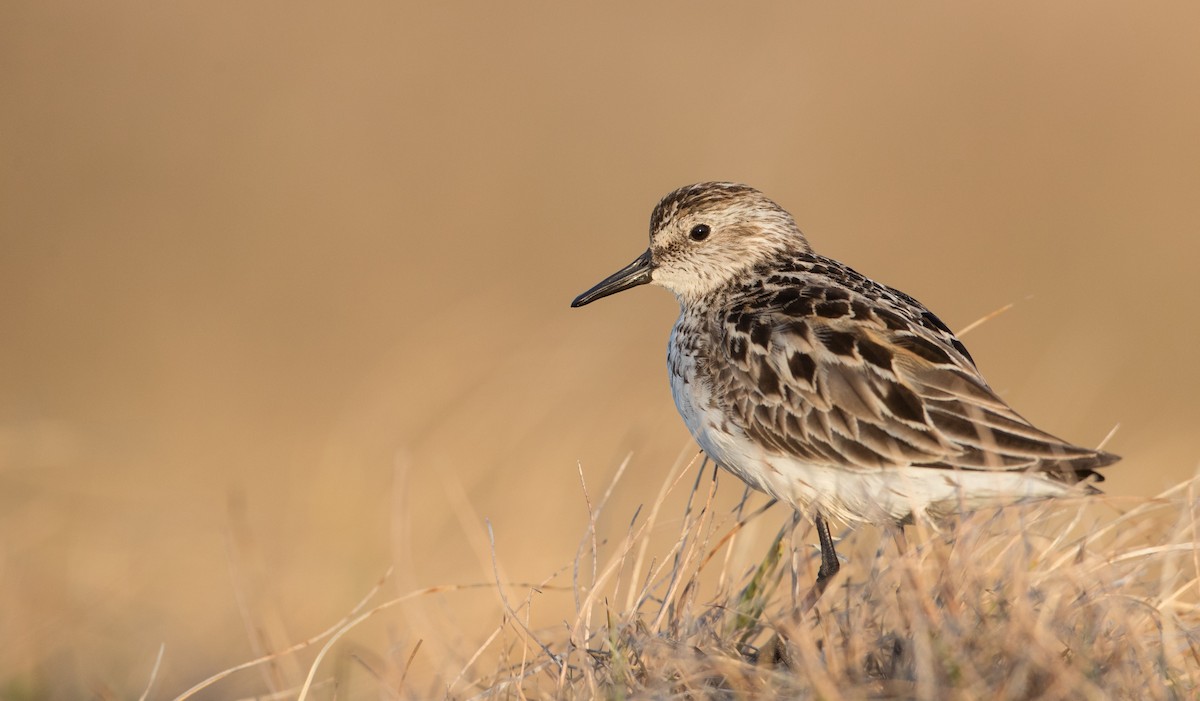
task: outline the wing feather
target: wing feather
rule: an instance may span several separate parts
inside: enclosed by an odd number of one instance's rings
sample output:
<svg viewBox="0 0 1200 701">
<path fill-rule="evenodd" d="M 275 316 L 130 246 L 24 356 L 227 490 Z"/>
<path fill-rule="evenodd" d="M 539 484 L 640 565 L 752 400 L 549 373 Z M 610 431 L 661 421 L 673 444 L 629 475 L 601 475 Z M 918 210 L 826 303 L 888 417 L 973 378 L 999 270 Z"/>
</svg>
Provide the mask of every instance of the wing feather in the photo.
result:
<svg viewBox="0 0 1200 701">
<path fill-rule="evenodd" d="M 1116 461 L 1116 456 L 1072 445 L 1036 428 L 1009 407 L 982 379 L 966 349 L 940 321 L 913 299 L 844 269 L 852 284 L 812 276 L 786 279 L 773 288 L 760 285 L 734 297 L 716 320 L 718 362 L 712 363 L 714 395 L 735 423 L 751 437 L 779 452 L 821 465 L 869 468 L 916 465 L 942 468 L 1045 471 L 1068 482 L 1094 475 L 1093 469 Z"/>
</svg>

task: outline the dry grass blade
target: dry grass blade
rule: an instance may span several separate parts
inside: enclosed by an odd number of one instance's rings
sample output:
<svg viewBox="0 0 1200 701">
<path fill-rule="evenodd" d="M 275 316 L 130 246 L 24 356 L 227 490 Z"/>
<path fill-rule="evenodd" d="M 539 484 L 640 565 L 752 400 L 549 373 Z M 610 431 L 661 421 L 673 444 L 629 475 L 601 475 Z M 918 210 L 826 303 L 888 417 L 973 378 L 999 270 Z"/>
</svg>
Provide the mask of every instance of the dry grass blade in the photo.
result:
<svg viewBox="0 0 1200 701">
<path fill-rule="evenodd" d="M 146 701 L 155 682 L 162 662 L 165 650 L 165 643 L 161 643 L 145 689 L 139 697 L 139 701 Z"/>
<path fill-rule="evenodd" d="M 375 596 L 392 574 L 394 568 L 389 568 L 371 589 L 345 617 L 326 630 L 286 649 L 264 655 L 214 674 L 190 688 L 176 698 L 175 701 L 183 701 L 200 691 L 239 671 L 252 668 L 271 661 L 281 656 L 293 654 L 310 646 L 335 633 L 348 622 Z M 421 593 L 429 593 L 440 588 L 435 587 L 410 594 L 409 599 Z"/>
<path fill-rule="evenodd" d="M 487 582 L 430 586 L 412 591 L 379 604 L 359 615 L 362 610 L 375 596 L 391 574 L 391 568 L 372 589 L 347 615 L 325 630 L 288 648 L 244 662 L 211 675 L 176 697 L 174 701 L 183 701 L 235 673 L 261 665 L 281 656 L 293 655 L 324 640 L 330 639 L 322 649 L 322 653 L 326 653 L 333 643 L 358 625 L 381 612 L 421 597 L 462 591 L 491 589 L 495 587 L 495 582 Z M 317 665 L 310 665 L 309 677 L 300 689 L 311 688 L 313 672 Z M 510 581 L 511 586 L 550 588 L 543 585 Z"/>
<path fill-rule="evenodd" d="M 496 558 L 494 532 L 491 522 L 486 520 L 487 531 L 492 553 L 493 568 L 496 588 L 509 620 L 515 621 L 527 640 L 541 649 L 543 653 L 547 654 L 551 660 L 557 662 L 558 658 L 546 645 L 539 641 L 536 635 L 520 618 L 516 609 L 511 606 L 504 592 L 504 583 L 500 576 L 500 571 Z"/>
<path fill-rule="evenodd" d="M 261 667 L 263 676 L 272 692 L 293 688 L 298 684 L 301 677 L 301 669 L 290 656 L 270 654 L 275 651 L 289 648 L 291 639 L 286 624 L 286 618 L 270 588 L 272 583 L 265 571 L 257 542 L 248 523 L 248 515 L 243 496 L 235 492 L 229 498 L 229 524 L 227 532 L 228 563 L 236 600 L 252 651 L 268 662 Z"/>
<path fill-rule="evenodd" d="M 1015 303 L 1008 303 L 983 316 L 959 330 L 956 335 L 961 338 L 985 323 L 992 320 L 1010 310 L 1015 306 Z"/>
</svg>

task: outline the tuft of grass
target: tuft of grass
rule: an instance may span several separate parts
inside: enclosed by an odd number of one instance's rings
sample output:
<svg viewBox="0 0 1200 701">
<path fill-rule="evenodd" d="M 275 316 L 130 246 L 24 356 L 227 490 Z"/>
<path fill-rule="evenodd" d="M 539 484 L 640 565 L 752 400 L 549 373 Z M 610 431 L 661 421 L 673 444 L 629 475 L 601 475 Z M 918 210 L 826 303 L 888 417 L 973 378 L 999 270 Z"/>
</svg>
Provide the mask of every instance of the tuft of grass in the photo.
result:
<svg viewBox="0 0 1200 701">
<path fill-rule="evenodd" d="M 765 507 L 744 518 L 745 501 L 729 513 L 714 514 L 711 497 L 696 480 L 674 547 L 640 584 L 630 606 L 617 610 L 605 604 L 600 627 L 583 625 L 599 602 L 615 600 L 621 574 L 646 531 L 631 527 L 631 536 L 607 551 L 608 563 L 586 587 L 576 579 L 577 620 L 540 638 L 543 645 L 520 670 L 502 668 L 477 680 L 470 698 L 557 698 L 1084 699 L 1138 698 L 1167 700 L 1200 698 L 1200 562 L 1198 481 L 1184 483 L 1155 499 L 1082 498 L 1017 505 L 958 517 L 951 523 L 911 525 L 905 550 L 870 543 L 872 529 L 859 529 L 842 542 L 851 555 L 842 572 L 810 611 L 797 604 L 816 576 L 816 552 L 800 519 L 788 518 L 757 565 L 740 574 L 707 571 L 731 560 L 719 557 L 749 521 L 762 517 Z"/>
<path fill-rule="evenodd" d="M 538 628 L 531 613 L 536 595 L 553 589 L 548 580 L 528 586 L 503 582 L 495 562 L 493 588 L 503 605 L 503 621 L 461 668 L 446 668 L 440 678 L 419 686 L 406 678 L 420 641 L 397 669 L 371 668 L 378 695 L 388 698 L 525 699 L 726 699 L 749 698 L 852 699 L 1151 699 L 1168 701 L 1200 698 L 1200 478 L 1183 483 L 1154 499 L 1097 497 L 1030 503 L 970 514 L 939 524 L 920 521 L 909 527 L 902 550 L 870 527 L 846 534 L 838 548 L 848 556 L 839 575 L 812 607 L 803 604 L 815 578 L 818 554 L 809 523 L 774 506 L 784 523 L 753 565 L 738 568 L 734 554 L 762 546 L 745 535 L 749 527 L 762 525 L 773 506 L 747 494 L 732 509 L 718 506 L 716 473 L 706 481 L 703 462 L 676 465 L 654 502 L 637 512 L 620 538 L 603 538 L 599 519 L 626 466 L 597 502 L 584 490 L 590 521 L 570 570 L 574 617 Z M 433 587 L 367 608 L 367 599 L 339 625 L 278 655 L 323 642 L 302 687 L 275 693 L 279 698 L 337 698 L 346 665 L 321 664 L 338 640 L 359 624 L 404 601 L 473 587 Z M 676 536 L 664 552 L 655 553 L 651 534 L 661 530 L 668 497 L 690 481 Z M 260 657 L 192 688 L 191 695 L 233 672 L 266 661 Z M 504 594 L 510 588 L 530 591 L 522 602 Z"/>
</svg>

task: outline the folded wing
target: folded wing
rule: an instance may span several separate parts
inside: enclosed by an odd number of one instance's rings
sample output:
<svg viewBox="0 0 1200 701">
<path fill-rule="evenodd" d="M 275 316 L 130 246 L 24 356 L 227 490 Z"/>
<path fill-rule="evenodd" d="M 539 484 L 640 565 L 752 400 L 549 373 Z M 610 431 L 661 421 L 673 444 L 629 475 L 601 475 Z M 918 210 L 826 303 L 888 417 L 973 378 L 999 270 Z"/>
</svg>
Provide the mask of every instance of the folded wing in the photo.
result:
<svg viewBox="0 0 1200 701">
<path fill-rule="evenodd" d="M 738 426 L 755 440 L 780 452 L 819 465 L 870 468 L 910 465 L 969 470 L 1034 470 L 1070 483 L 1095 475 L 1094 469 L 1115 462 L 1118 456 L 1069 444 L 1034 427 L 994 393 L 979 374 L 964 346 L 935 316 L 910 297 L 857 276 L 857 286 L 820 284 L 820 277 L 781 281 L 734 298 L 720 320 L 720 346 L 709 351 L 726 357 L 712 364 L 714 392 Z"/>
</svg>

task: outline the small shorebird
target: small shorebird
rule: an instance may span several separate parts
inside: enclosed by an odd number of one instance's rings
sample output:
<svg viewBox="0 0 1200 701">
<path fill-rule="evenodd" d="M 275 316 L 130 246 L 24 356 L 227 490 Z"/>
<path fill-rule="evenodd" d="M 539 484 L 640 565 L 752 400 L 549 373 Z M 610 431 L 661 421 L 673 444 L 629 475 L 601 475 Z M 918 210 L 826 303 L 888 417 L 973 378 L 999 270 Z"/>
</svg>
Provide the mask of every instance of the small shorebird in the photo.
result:
<svg viewBox="0 0 1200 701">
<path fill-rule="evenodd" d="M 650 247 L 633 262 L 573 300 L 572 308 L 648 282 L 673 291 L 682 307 L 667 348 L 670 382 L 676 406 L 696 441 L 711 459 L 754 487 L 813 516 L 821 543 L 822 561 L 817 578 L 819 590 L 841 568 L 826 521 L 833 517 L 850 524 L 896 525 L 923 514 L 939 515 L 970 508 L 1098 490 L 1089 484 L 1103 479 L 1095 470 L 1120 459 L 1113 454 L 1072 445 L 1037 429 L 1000 399 L 981 376 L 968 351 L 943 322 L 914 298 L 874 281 L 835 260 L 814 253 L 789 213 L 751 186 L 712 181 L 683 187 L 662 198 L 650 218 Z"/>
</svg>

